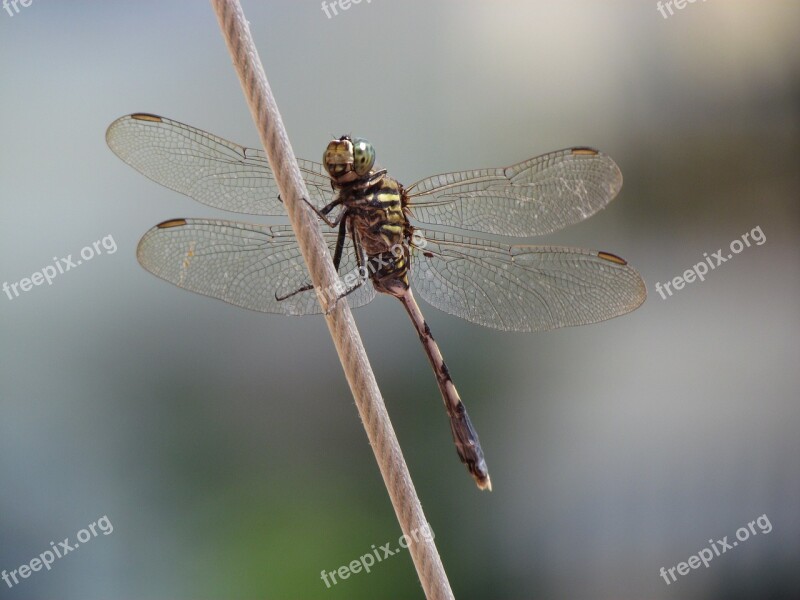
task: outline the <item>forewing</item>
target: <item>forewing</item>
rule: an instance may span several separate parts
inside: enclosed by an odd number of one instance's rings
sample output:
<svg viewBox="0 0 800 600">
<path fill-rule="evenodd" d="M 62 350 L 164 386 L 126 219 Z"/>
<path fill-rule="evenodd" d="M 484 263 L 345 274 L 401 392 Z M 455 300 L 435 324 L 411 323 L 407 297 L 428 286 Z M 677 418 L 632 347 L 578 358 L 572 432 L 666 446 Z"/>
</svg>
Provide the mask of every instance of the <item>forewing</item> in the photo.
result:
<svg viewBox="0 0 800 600">
<path fill-rule="evenodd" d="M 417 230 L 426 237 L 415 251 L 410 271 L 412 287 L 428 302 L 437 308 L 475 323 L 496 329 L 516 331 L 538 331 L 597 322 L 627 313 L 638 307 L 646 299 L 646 288 L 639 274 L 623 260 L 611 254 L 575 248 L 520 245 L 505 245 L 486 240 L 463 237 L 439 232 Z"/>
<path fill-rule="evenodd" d="M 110 125 L 105 137 L 111 150 L 125 162 L 152 180 L 210 206 L 233 212 L 257 215 L 282 216 L 286 212 L 278 198 L 279 190 L 265 154 L 262 150 L 243 147 L 196 128 L 160 116 L 138 113 L 119 118 Z M 310 201 L 319 208 L 326 205 L 332 197 L 330 180 L 319 163 L 297 159 L 310 195 Z"/>
<path fill-rule="evenodd" d="M 308 273 L 291 226 L 264 226 L 220 220 L 190 219 L 175 219 L 158 225 L 147 232 L 138 244 L 137 257 L 142 266 L 154 274 L 182 288 L 223 300 L 234 305 L 262 312 L 292 315 L 319 314 L 321 310 L 314 289 L 290 295 L 310 283 Z M 351 307 L 361 306 L 374 298 L 375 292 L 372 283 L 368 281 L 346 297 Z M 347 237 L 339 272 L 342 277 L 349 273 L 358 274 L 351 241 Z M 333 255 L 337 237 L 335 232 L 323 232 Z M 282 301 L 276 298 L 292 295 Z"/>
<path fill-rule="evenodd" d="M 506 168 L 488 169 L 456 172 L 433 176 L 420 181 L 410 187 L 411 207 L 414 217 L 424 223 L 507 236 L 524 237 L 547 234 L 584 220 L 606 206 L 618 193 L 622 185 L 622 174 L 610 156 L 589 148 L 570 148 L 549 153 Z"/>
</svg>

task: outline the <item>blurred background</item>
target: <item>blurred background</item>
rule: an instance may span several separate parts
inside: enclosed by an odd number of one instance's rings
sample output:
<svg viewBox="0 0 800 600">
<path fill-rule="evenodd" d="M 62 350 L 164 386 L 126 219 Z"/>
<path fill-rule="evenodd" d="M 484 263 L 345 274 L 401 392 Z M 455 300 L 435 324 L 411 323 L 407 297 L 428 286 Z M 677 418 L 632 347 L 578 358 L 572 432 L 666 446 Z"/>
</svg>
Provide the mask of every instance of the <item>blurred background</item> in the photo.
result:
<svg viewBox="0 0 800 600">
<path fill-rule="evenodd" d="M 354 313 L 457 599 L 620 598 L 797 598 L 800 554 L 799 259 L 800 54 L 797 39 L 800 5 L 791 2 L 697 1 L 665 18 L 654 2 L 365 1 L 327 17 L 318 0 L 243 3 L 296 153 L 317 161 L 331 134 L 353 133 L 372 140 L 380 163 L 405 184 L 437 172 L 504 165 L 569 145 L 595 145 L 614 157 L 626 178 L 622 193 L 603 213 L 541 241 L 607 250 L 627 258 L 647 280 L 649 300 L 629 316 L 590 326 L 530 335 L 494 332 L 422 306 L 481 437 L 496 491 L 480 494 L 455 455 L 436 383 L 411 325 L 396 300 L 383 297 Z M 114 528 L 11 588 L 0 581 L 0 599 L 422 598 L 409 553 L 403 552 L 327 589 L 319 572 L 336 570 L 401 534 L 322 317 L 260 315 L 178 289 L 148 274 L 135 260 L 135 245 L 148 227 L 172 217 L 232 217 L 160 187 L 121 162 L 105 145 L 104 130 L 117 117 L 137 110 L 162 114 L 250 146 L 259 142 L 212 10 L 207 2 L 35 2 L 0 12 L 0 282 L 14 283 L 110 234 L 118 248 L 11 300 L 0 293 L 0 569 L 11 571 L 106 514 Z M 668 586 L 659 574 L 763 514 L 773 526 Z M 758 226 L 767 238 L 665 300 L 654 289 Z"/>
</svg>

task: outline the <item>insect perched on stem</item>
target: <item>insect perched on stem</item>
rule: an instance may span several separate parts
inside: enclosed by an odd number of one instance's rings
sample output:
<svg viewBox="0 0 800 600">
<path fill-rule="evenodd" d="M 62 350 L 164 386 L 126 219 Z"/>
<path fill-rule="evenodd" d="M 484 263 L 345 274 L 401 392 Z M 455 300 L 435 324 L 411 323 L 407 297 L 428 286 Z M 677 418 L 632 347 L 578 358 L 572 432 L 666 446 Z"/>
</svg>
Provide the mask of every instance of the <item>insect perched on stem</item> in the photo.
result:
<svg viewBox="0 0 800 600">
<path fill-rule="evenodd" d="M 514 245 L 415 226 L 411 221 L 500 236 L 525 237 L 550 233 L 590 217 L 616 197 L 623 179 L 615 162 L 597 150 L 580 147 L 553 152 L 507 167 L 454 172 L 425 178 L 406 188 L 382 170 L 375 170 L 375 149 L 366 140 L 344 136 L 329 142 L 321 164 L 297 159 L 311 197 L 306 200 L 330 229 L 324 235 L 343 280 L 336 290 L 313 290 L 292 228 L 207 219 L 171 219 L 145 233 L 136 251 L 139 262 L 152 273 L 181 287 L 249 309 L 291 315 L 319 314 L 318 293 L 330 303 L 345 300 L 354 308 L 370 302 L 378 291 L 398 298 L 410 316 L 435 373 L 449 419 L 456 450 L 481 490 L 492 487 L 481 444 L 437 345 L 412 293 L 413 288 L 434 307 L 478 324 L 507 331 L 536 331 L 597 322 L 630 312 L 643 303 L 647 292 L 639 274 L 615 254 L 565 247 Z M 200 130 L 160 116 L 140 113 L 118 118 L 107 130 L 107 144 L 122 160 L 155 181 L 213 207 L 245 214 L 276 216 L 284 215 L 274 175 L 262 150 L 242 147 Z"/>
</svg>

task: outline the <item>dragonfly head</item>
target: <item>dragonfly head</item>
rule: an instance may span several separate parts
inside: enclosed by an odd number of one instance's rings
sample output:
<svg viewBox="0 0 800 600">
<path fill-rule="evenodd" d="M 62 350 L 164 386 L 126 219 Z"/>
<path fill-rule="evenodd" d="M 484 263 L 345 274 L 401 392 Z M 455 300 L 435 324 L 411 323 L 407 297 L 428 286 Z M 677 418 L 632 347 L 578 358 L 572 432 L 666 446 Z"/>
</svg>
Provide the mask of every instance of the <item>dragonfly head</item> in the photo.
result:
<svg viewBox="0 0 800 600">
<path fill-rule="evenodd" d="M 336 183 L 348 183 L 366 175 L 370 172 L 375 162 L 375 149 L 368 141 L 361 138 L 350 138 L 350 136 L 344 136 L 329 143 L 323 156 L 323 163 L 328 173 Z"/>
</svg>

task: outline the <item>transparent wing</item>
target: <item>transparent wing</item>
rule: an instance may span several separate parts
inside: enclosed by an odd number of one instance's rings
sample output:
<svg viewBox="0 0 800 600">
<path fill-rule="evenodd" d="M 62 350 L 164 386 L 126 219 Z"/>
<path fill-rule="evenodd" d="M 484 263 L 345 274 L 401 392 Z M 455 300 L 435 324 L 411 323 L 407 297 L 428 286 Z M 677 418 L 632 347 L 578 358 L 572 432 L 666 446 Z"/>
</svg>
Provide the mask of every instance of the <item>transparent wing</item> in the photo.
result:
<svg viewBox="0 0 800 600">
<path fill-rule="evenodd" d="M 550 233 L 588 218 L 607 205 L 618 193 L 622 185 L 622 174 L 611 158 L 601 152 L 588 148 L 569 148 L 530 159 L 510 167 L 456 172 L 429 177 L 414 184 L 408 190 L 412 199 L 411 208 L 415 218 L 424 223 L 508 236 L 525 237 Z"/>
<path fill-rule="evenodd" d="M 289 226 L 264 226 L 220 220 L 190 219 L 175 219 L 161 223 L 147 232 L 138 244 L 137 257 L 143 267 L 154 274 L 182 288 L 223 300 L 234 305 L 257 311 L 293 315 L 319 314 L 321 310 L 314 290 L 303 291 L 280 301 L 276 298 L 289 295 L 311 282 L 293 232 Z M 372 283 L 368 281 L 346 297 L 352 307 L 360 306 L 374 299 L 375 291 Z M 358 274 L 352 243 L 347 237 L 339 273 L 343 277 L 348 273 Z M 336 245 L 336 232 L 323 232 L 332 254 Z"/>
<path fill-rule="evenodd" d="M 257 215 L 282 216 L 286 213 L 278 197 L 279 192 L 266 156 L 262 150 L 243 147 L 203 131 L 167 118 L 143 113 L 138 113 L 119 118 L 110 125 L 105 137 L 111 150 L 125 162 L 149 178 L 171 189 L 184 194 L 204 204 L 229 211 Z M 326 205 L 332 197 L 331 183 L 321 164 L 298 159 L 310 196 L 310 201 L 319 208 Z"/>
<path fill-rule="evenodd" d="M 505 245 L 490 241 L 464 237 L 438 232 L 416 230 L 426 237 L 415 250 L 410 272 L 411 285 L 428 302 L 437 308 L 475 323 L 502 330 L 523 331 L 538 331 L 597 322 L 627 313 L 638 307 L 646 299 L 646 288 L 639 274 L 621 259 L 611 254 L 575 248 L 520 245 Z"/>
</svg>

